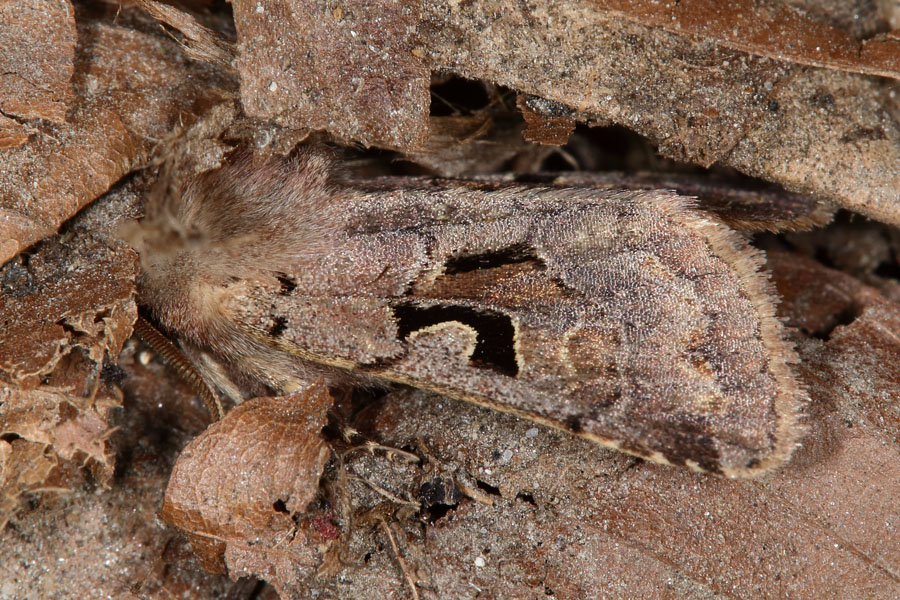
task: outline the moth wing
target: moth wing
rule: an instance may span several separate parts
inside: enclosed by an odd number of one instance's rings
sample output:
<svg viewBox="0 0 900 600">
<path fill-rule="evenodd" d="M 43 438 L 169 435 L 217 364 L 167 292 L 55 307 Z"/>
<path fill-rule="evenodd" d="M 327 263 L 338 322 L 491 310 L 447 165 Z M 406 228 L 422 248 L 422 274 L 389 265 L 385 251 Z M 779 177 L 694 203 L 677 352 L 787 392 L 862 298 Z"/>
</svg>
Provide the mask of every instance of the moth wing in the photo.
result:
<svg viewBox="0 0 900 600">
<path fill-rule="evenodd" d="M 693 208 L 685 199 L 665 192 L 532 191 L 481 194 L 419 194 L 415 201 L 385 192 L 354 205 L 346 247 L 296 285 L 303 293 L 290 296 L 254 313 L 289 315 L 279 344 L 300 357 L 441 393 L 540 422 L 651 460 L 731 475 L 755 475 L 783 462 L 794 448 L 801 429 L 796 420 L 805 398 L 789 367 L 795 356 L 774 313 L 774 301 L 759 253 L 719 221 Z"/>
</svg>

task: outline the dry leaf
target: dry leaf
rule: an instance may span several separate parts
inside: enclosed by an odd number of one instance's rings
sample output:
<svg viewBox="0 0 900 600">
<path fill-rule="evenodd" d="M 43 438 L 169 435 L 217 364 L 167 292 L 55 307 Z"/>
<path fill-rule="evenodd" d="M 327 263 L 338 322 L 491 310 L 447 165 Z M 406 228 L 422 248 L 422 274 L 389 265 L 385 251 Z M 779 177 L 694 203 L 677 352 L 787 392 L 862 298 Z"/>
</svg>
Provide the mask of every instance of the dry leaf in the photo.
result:
<svg viewBox="0 0 900 600">
<path fill-rule="evenodd" d="M 787 243 L 815 261 L 843 272 L 876 289 L 893 301 L 900 302 L 900 230 L 867 220 L 855 218 L 849 214 L 839 215 L 834 225 L 829 228 L 827 236 L 816 232 L 797 233 L 787 236 Z"/>
<path fill-rule="evenodd" d="M 574 111 L 563 105 L 534 96 L 520 95 L 517 100 L 517 105 L 529 127 L 522 133 L 525 140 L 537 143 L 551 145 L 564 145 L 575 128 L 576 122 L 572 115 Z"/>
<path fill-rule="evenodd" d="M 371 146 L 415 148 L 425 137 L 428 112 L 430 74 L 414 39 L 420 17 L 417 3 L 402 2 L 388 3 L 372 0 L 338 6 L 322 0 L 235 0 L 233 4 L 239 55 L 237 64 L 241 77 L 241 98 L 248 115 L 297 129 L 326 129 L 337 136 Z"/>
<path fill-rule="evenodd" d="M 860 43 L 842 30 L 832 27 L 828 23 L 811 18 L 801 11 L 775 1 L 755 0 L 741 0 L 722 3 L 715 0 L 684 0 L 674 3 L 662 3 L 645 0 L 598 0 L 597 4 L 602 9 L 621 17 L 678 34 L 713 40 L 722 45 L 751 53 L 805 65 L 843 70 L 900 79 L 900 39 L 895 35 L 881 35 Z"/>
<path fill-rule="evenodd" d="M 191 442 L 182 453 L 172 472 L 163 507 L 163 518 L 187 536 L 205 569 L 215 572 L 228 572 L 235 578 L 244 574 L 256 574 L 276 583 L 290 580 L 293 569 L 316 566 L 317 553 L 308 531 L 297 526 L 292 516 L 301 516 L 318 491 L 319 480 L 330 451 L 320 435 L 332 398 L 324 388 L 317 385 L 291 395 L 277 398 L 264 397 L 245 401 Z"/>
<path fill-rule="evenodd" d="M 33 442 L 23 439 L 14 439 L 10 442 L 0 440 L 0 530 L 5 528 L 10 516 L 19 506 L 21 497 L 24 493 L 42 488 L 57 465 L 58 460 L 52 453 L 47 453 L 45 444 Z"/>
<path fill-rule="evenodd" d="M 0 437 L 12 440 L 13 453 L 8 457 L 0 487 L 0 526 L 4 525 L 18 506 L 18 497 L 27 492 L 35 492 L 67 485 L 64 477 L 54 477 L 55 484 L 50 483 L 55 468 L 62 461 L 72 461 L 77 464 L 90 466 L 94 477 L 102 484 L 108 485 L 112 478 L 115 458 L 113 450 L 107 442 L 112 429 L 109 424 L 110 409 L 120 403 L 115 397 L 103 395 L 92 398 L 82 398 L 48 386 L 37 390 L 22 391 L 0 388 Z"/>
<path fill-rule="evenodd" d="M 147 160 L 151 149 L 174 128 L 193 119 L 192 111 L 201 112 L 223 93 L 216 87 L 227 88 L 230 84 L 219 74 L 184 61 L 177 44 L 162 34 L 148 35 L 128 26 L 123 15 L 118 26 L 112 23 L 115 7 L 111 7 L 109 19 L 81 15 L 78 20 L 78 36 L 91 42 L 79 45 L 73 80 L 75 96 L 66 122 L 57 124 L 32 122 L 36 132 L 30 144 L 5 151 L 0 170 L 0 265 L 36 241 L 56 231 L 61 223 L 104 192 L 118 179 Z"/>
<path fill-rule="evenodd" d="M 0 150 L 20 146 L 26 142 L 33 130 L 26 126 L 17 122 L 13 119 L 0 115 Z M 0 252 L 4 251 L 1 243 L 0 245 Z"/>
<path fill-rule="evenodd" d="M 0 48 L 4 49 L 0 56 L 0 115 L 23 119 L 44 119 L 57 123 L 65 122 L 67 106 L 73 97 L 70 81 L 74 70 L 73 61 L 76 43 L 75 11 L 69 0 L 7 0 L 0 3 Z M 18 145 L 0 142 L 0 147 Z"/>
<path fill-rule="evenodd" d="M 719 35 L 695 38 L 701 24 L 688 18 L 698 7 L 681 10 L 686 22 L 674 25 L 678 35 L 657 26 L 665 14 L 656 12 L 616 17 L 596 2 L 543 3 L 529 9 L 515 2 L 454 4 L 424 3 L 414 12 L 407 6 L 372 3 L 363 9 L 330 8 L 322 1 L 274 0 L 236 3 L 243 101 L 249 113 L 298 128 L 324 128 L 339 136 L 378 145 L 415 151 L 425 135 L 427 100 L 424 94 L 428 69 L 501 84 L 572 110 L 574 119 L 621 124 L 653 140 L 665 156 L 704 165 L 719 163 L 783 185 L 794 192 L 810 193 L 854 211 L 889 223 L 900 224 L 900 121 L 890 86 L 875 78 L 859 74 L 797 66 L 798 54 L 814 65 L 852 55 L 855 42 L 831 27 L 797 16 L 786 27 L 802 28 L 840 42 L 821 49 L 829 56 L 811 56 L 816 44 L 792 54 L 777 51 L 778 60 L 759 55 L 760 39 L 748 41 L 753 52 L 734 42 L 735 34 L 720 28 L 737 17 L 719 11 L 725 20 L 708 26 Z M 738 22 L 749 31 L 782 14 L 800 15 L 778 4 L 767 13 L 761 3 Z M 361 14 L 372 27 L 361 27 Z"/>
<path fill-rule="evenodd" d="M 29 448 L 28 462 L 21 463 L 14 452 L 6 466 L 20 474 L 5 480 L 2 494 L 7 500 L 0 509 L 0 522 L 6 522 L 22 494 L 48 488 L 64 489 L 80 476 L 72 466 L 88 466 L 95 481 L 104 485 L 111 483 L 116 453 L 109 442 L 111 409 L 121 405 L 121 396 L 103 383 L 105 365 L 120 353 L 138 312 L 134 300 L 134 283 L 137 270 L 136 254 L 123 244 L 106 238 L 102 231 L 115 226 L 115 218 L 102 208 L 114 208 L 117 216 L 124 215 L 134 190 L 126 184 L 108 196 L 92 210 L 72 222 L 70 233 L 38 244 L 28 256 L 21 256 L 0 268 L 0 436 Z M 90 233 L 81 228 L 93 224 Z"/>
<path fill-rule="evenodd" d="M 425 10 L 425 21 L 435 25 L 428 45 L 432 69 L 448 69 L 466 77 L 485 79 L 577 109 L 577 117 L 621 124 L 651 139 L 665 156 L 704 165 L 723 163 L 748 174 L 782 184 L 792 191 L 816 194 L 849 209 L 889 223 L 900 224 L 900 121 L 890 86 L 875 78 L 835 71 L 800 68 L 789 62 L 772 60 L 724 47 L 707 40 L 694 40 L 607 15 L 593 2 L 540 4 L 530 11 L 513 2 L 497 4 L 468 4 L 451 11 Z"/>
<path fill-rule="evenodd" d="M 779 296 L 784 300 L 780 312 L 790 326 L 798 328 L 804 335 L 824 339 L 839 325 L 845 324 L 856 318 L 864 307 L 881 299 L 879 292 L 846 273 L 825 268 L 818 262 L 805 256 L 781 251 L 769 251 L 768 266 L 781 275 L 776 278 Z M 826 287 L 822 285 L 823 278 L 829 283 Z"/>
<path fill-rule="evenodd" d="M 101 366 L 107 355 L 116 356 L 131 333 L 131 326 L 137 314 L 133 296 L 137 264 L 136 255 L 123 243 L 107 242 L 87 236 L 78 236 L 65 240 L 49 240 L 27 259 L 10 262 L 0 270 L 0 379 L 23 389 L 34 388 L 55 369 L 62 358 L 79 348 L 94 362 Z"/>
<path fill-rule="evenodd" d="M 116 411 L 115 448 L 118 452 L 117 475 L 111 487 L 98 487 L 90 477 L 80 479 L 41 444 L 21 439 L 0 443 L 0 472 L 6 472 L 3 462 L 7 450 L 17 448 L 7 460 L 16 472 L 34 482 L 29 488 L 23 480 L 16 485 L 30 502 L 29 510 L 19 510 L 8 527 L 0 528 L 0 572 L 0 597 L 56 599 L 85 598 L 131 598 L 143 600 L 169 600 L 173 598 L 218 599 L 228 596 L 230 585 L 228 578 L 204 574 L 181 537 L 168 532 L 158 516 L 167 480 L 177 452 L 199 428 L 185 427 L 184 411 L 192 407 L 192 395 L 181 393 L 178 385 L 170 386 L 161 364 L 153 362 L 144 367 L 137 357 L 143 353 L 131 343 L 120 360 L 122 386 L 127 389 L 127 409 Z M 206 418 L 199 403 L 194 409 L 201 420 Z M 13 489 L 5 481 L 0 489 Z"/>
</svg>

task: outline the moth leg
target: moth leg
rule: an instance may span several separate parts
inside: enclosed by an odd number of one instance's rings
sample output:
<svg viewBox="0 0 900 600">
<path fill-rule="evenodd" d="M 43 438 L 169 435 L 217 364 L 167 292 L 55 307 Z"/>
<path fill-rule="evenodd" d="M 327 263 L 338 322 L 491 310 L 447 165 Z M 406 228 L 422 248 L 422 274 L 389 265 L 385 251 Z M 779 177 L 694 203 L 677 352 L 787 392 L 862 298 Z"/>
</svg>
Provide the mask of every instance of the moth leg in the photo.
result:
<svg viewBox="0 0 900 600">
<path fill-rule="evenodd" d="M 385 445 L 369 440 L 362 444 L 351 447 L 344 451 L 342 456 L 345 457 L 355 451 L 363 450 L 374 456 L 376 451 L 384 452 L 389 461 L 394 462 L 399 458 L 399 462 L 409 464 L 420 464 L 423 460 L 414 453 L 390 446 Z"/>
<path fill-rule="evenodd" d="M 419 596 L 416 587 L 417 578 L 414 577 L 400 551 L 390 526 L 383 517 L 379 519 L 380 524 L 388 536 L 391 546 L 399 565 L 410 588 L 412 594 L 413 600 L 419 600 Z"/>
</svg>

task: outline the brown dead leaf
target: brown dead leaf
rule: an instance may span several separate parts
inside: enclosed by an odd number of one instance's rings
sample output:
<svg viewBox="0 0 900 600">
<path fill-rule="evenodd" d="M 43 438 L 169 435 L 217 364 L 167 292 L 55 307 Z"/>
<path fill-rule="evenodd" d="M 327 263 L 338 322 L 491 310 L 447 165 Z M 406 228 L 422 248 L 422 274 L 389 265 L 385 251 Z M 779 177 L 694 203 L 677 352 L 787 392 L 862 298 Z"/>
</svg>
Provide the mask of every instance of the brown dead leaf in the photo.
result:
<svg viewBox="0 0 900 600">
<path fill-rule="evenodd" d="M 757 0 L 740 0 L 724 3 L 713 0 L 683 0 L 671 3 L 662 3 L 649 0 L 595 0 L 599 8 L 617 16 L 678 34 L 714 41 L 720 44 L 743 51 L 799 64 L 900 79 L 900 39 L 895 35 L 881 35 L 861 43 L 843 31 L 808 16 L 796 8 L 773 1 Z"/>
<path fill-rule="evenodd" d="M 59 124 L 65 121 L 67 107 L 73 96 L 70 82 L 73 72 L 73 60 L 76 44 L 75 11 L 69 0 L 7 0 L 0 3 L 0 70 L 0 115 L 23 119 L 45 119 Z M 0 148 L 18 145 L 0 142 Z"/>
<path fill-rule="evenodd" d="M 75 95 L 67 121 L 58 124 L 30 122 L 36 130 L 31 143 L 5 151 L 0 169 L 0 265 L 36 241 L 56 231 L 61 223 L 104 192 L 118 179 L 147 160 L 151 148 L 174 129 L 190 121 L 224 93 L 218 89 L 231 85 L 222 76 L 206 68 L 186 62 L 177 44 L 159 32 L 153 35 L 142 33 L 127 21 L 127 11 L 113 24 L 115 6 L 110 6 L 109 18 L 79 13 L 78 34 L 84 42 L 78 46 L 73 81 Z"/>
<path fill-rule="evenodd" d="M 137 314 L 133 291 L 137 265 L 136 254 L 121 243 L 107 239 L 102 232 L 115 226 L 115 218 L 104 207 L 114 207 L 112 214 L 121 217 L 133 196 L 132 186 L 125 184 L 71 223 L 71 232 L 38 244 L 28 256 L 22 256 L 0 267 L 0 437 L 30 444 L 32 465 L 17 463 L 16 453 L 9 457 L 7 466 L 19 475 L 6 479 L 0 521 L 6 522 L 22 494 L 49 488 L 65 489 L 81 465 L 89 467 L 94 481 L 106 485 L 112 480 L 115 452 L 109 442 L 111 409 L 121 405 L 121 395 L 102 383 L 104 366 L 121 352 Z M 82 228 L 92 224 L 90 232 Z"/>
<path fill-rule="evenodd" d="M 0 150 L 20 146 L 28 140 L 31 129 L 6 116 L 0 115 Z M 0 253 L 3 252 L 2 244 L 0 244 Z"/>
<path fill-rule="evenodd" d="M 770 252 L 775 281 L 784 301 L 783 311 L 787 324 L 808 332 L 823 342 L 810 341 L 801 346 L 802 369 L 806 371 L 811 395 L 819 400 L 817 404 L 834 410 L 837 418 L 845 419 L 840 427 L 853 428 L 861 421 L 866 424 L 862 431 L 870 431 L 884 440 L 878 444 L 888 449 L 877 452 L 897 452 L 895 447 L 900 437 L 900 401 L 897 394 L 900 384 L 900 303 L 889 300 L 876 289 L 863 284 L 845 273 L 828 268 L 807 257 L 783 252 Z M 835 436 L 826 431 L 810 438 L 829 440 Z M 847 434 L 865 437 L 864 432 L 854 431 Z"/>
<path fill-rule="evenodd" d="M 9 462 L 19 473 L 19 480 L 10 480 L 4 493 L 9 499 L 27 491 L 35 491 L 45 484 L 50 474 L 49 465 L 55 467 L 60 460 L 77 462 L 77 464 L 90 466 L 96 481 L 109 485 L 114 469 L 114 451 L 107 442 L 111 429 L 109 422 L 111 408 L 119 405 L 120 400 L 103 392 L 92 398 L 74 395 L 70 391 L 47 386 L 39 389 L 23 391 L 0 387 L 0 436 L 13 436 L 16 441 L 26 441 L 40 448 L 41 466 Z M 9 512 L 0 512 L 0 522 L 4 523 L 16 506 L 12 505 Z"/>
<path fill-rule="evenodd" d="M 275 584 L 291 580 L 295 569 L 315 566 L 317 553 L 306 529 L 298 528 L 292 516 L 301 516 L 318 491 L 320 476 L 330 452 L 320 433 L 333 398 L 318 384 L 299 392 L 279 398 L 258 398 L 245 401 L 188 444 L 174 467 L 167 490 L 162 514 L 165 520 L 185 534 L 206 569 L 213 572 L 228 572 L 234 577 L 255 573 Z"/>
<path fill-rule="evenodd" d="M 816 21 L 823 22 L 849 35 L 857 40 L 861 40 L 874 37 L 886 31 L 897 28 L 900 24 L 900 14 L 895 6 L 862 0 L 784 0 L 783 4 L 792 7 L 803 15 Z"/>
<path fill-rule="evenodd" d="M 531 142 L 550 145 L 564 145 L 575 128 L 576 120 L 572 115 L 573 111 L 566 106 L 534 96 L 520 95 L 517 100 L 517 104 L 528 127 L 523 133 L 524 139 Z"/>
<path fill-rule="evenodd" d="M 235 0 L 233 4 L 239 54 L 237 64 L 241 77 L 241 98 L 248 115 L 296 129 L 326 129 L 337 136 L 364 144 L 388 147 L 414 148 L 424 139 L 428 112 L 430 75 L 415 35 L 420 20 L 418 3 L 402 2 L 386 3 L 375 0 L 338 5 L 322 0 Z"/>
<path fill-rule="evenodd" d="M 877 433 L 882 447 L 886 447 L 886 460 L 896 453 L 897 442 L 900 438 L 900 403 L 897 396 L 900 383 L 900 307 L 897 303 L 882 301 L 867 305 L 851 323 L 836 327 L 826 343 L 827 353 L 810 357 L 810 370 L 818 377 L 812 387 L 820 392 L 822 398 L 830 398 L 837 406 L 841 402 L 854 401 L 854 416 L 864 419 L 867 429 Z M 885 502 L 884 511 L 875 514 L 886 515 L 896 508 L 894 502 Z M 894 562 L 900 562 L 900 549 L 896 547 L 887 549 L 894 552 Z M 890 477 L 890 469 L 883 474 Z M 868 467 L 875 468 L 874 462 Z"/>
<path fill-rule="evenodd" d="M 58 458 L 51 453 L 46 452 L 47 448 L 45 444 L 33 442 L 23 439 L 14 439 L 10 442 L 0 440 L 0 531 L 4 530 L 11 514 L 19 507 L 21 496 L 27 492 L 40 489 L 58 464 Z"/>
<path fill-rule="evenodd" d="M 900 230 L 872 221 L 856 218 L 848 214 L 839 214 L 835 223 L 828 228 L 826 235 L 821 232 L 795 233 L 787 236 L 786 241 L 792 247 L 818 262 L 851 276 L 861 283 L 875 288 L 891 300 L 900 303 Z"/>
<path fill-rule="evenodd" d="M 11 262 L 0 269 L 0 379 L 23 389 L 33 389 L 55 370 L 60 360 L 79 347 L 95 364 L 102 365 L 106 356 L 116 356 L 131 333 L 131 326 L 137 314 L 133 296 L 137 264 L 136 254 L 123 244 L 80 236 L 65 240 L 50 240 L 28 259 Z"/>
<path fill-rule="evenodd" d="M 344 138 L 413 152 L 424 139 L 426 114 L 425 79 L 427 69 L 500 84 L 568 109 L 576 120 L 621 124 L 653 140 L 665 156 L 702 165 L 723 164 L 782 185 L 795 192 L 815 194 L 838 205 L 889 223 L 900 224 L 900 121 L 890 85 L 868 75 L 800 66 L 794 55 L 781 51 L 796 38 L 773 39 L 777 60 L 758 53 L 761 40 L 754 38 L 751 51 L 734 42 L 741 30 L 762 35 L 759 25 L 790 14 L 783 27 L 808 31 L 795 54 L 810 56 L 811 65 L 849 56 L 860 47 L 845 34 L 778 4 L 737 15 L 715 10 L 723 18 L 708 25 L 692 19 L 704 2 L 673 10 L 684 18 L 683 24 L 661 26 L 657 13 L 613 13 L 593 1 L 539 4 L 529 9 L 517 2 L 441 4 L 424 2 L 417 13 L 403 5 L 371 3 L 363 9 L 327 8 L 324 3 L 274 0 L 269 3 L 239 2 L 236 6 L 244 103 L 250 113 L 301 128 L 324 128 Z M 721 29 L 730 22 L 740 23 L 737 34 Z M 358 22 L 361 14 L 373 25 L 367 30 Z M 698 36 L 702 28 L 712 29 L 717 35 Z M 382 69 L 385 62 L 395 64 L 394 70 Z"/>
<path fill-rule="evenodd" d="M 857 279 L 845 273 L 823 267 L 819 262 L 799 254 L 780 251 L 769 251 L 768 264 L 777 275 L 775 279 L 779 296 L 784 301 L 780 311 L 789 326 L 798 328 L 805 335 L 824 339 L 839 325 L 855 318 L 867 305 L 884 300 L 877 290 L 864 284 Z M 828 282 L 827 286 L 820 284 L 823 280 Z"/>
<path fill-rule="evenodd" d="M 127 389 L 125 409 L 114 411 L 115 432 L 110 442 L 117 454 L 116 475 L 110 486 L 97 486 L 94 478 L 73 476 L 73 464 L 62 461 L 44 445 L 22 439 L 0 443 L 0 473 L 6 473 L 3 463 L 6 452 L 20 445 L 33 454 L 15 453 L 11 465 L 34 479 L 30 486 L 24 480 L 12 485 L 0 480 L 0 512 L 3 508 L 3 491 L 19 489 L 28 500 L 27 509 L 18 509 L 9 527 L 0 527 L 0 597 L 53 599 L 102 598 L 151 600 L 245 598 L 228 595 L 231 583 L 226 577 L 207 575 L 198 565 L 185 541 L 167 530 L 158 517 L 169 473 L 178 451 L 201 426 L 206 417 L 185 386 L 165 379 L 163 366 L 154 360 L 146 366 L 137 358 L 143 352 L 130 342 L 119 362 L 123 389 Z M 193 408 L 194 418 L 184 412 Z"/>
<path fill-rule="evenodd" d="M 791 191 L 816 194 L 846 208 L 889 223 L 900 224 L 900 124 L 890 86 L 877 79 L 856 74 L 798 67 L 794 63 L 769 59 L 719 45 L 709 40 L 696 40 L 609 15 L 592 2 L 538 4 L 532 11 L 515 2 L 459 5 L 453 11 L 426 8 L 424 21 L 433 25 L 429 56 L 432 69 L 447 69 L 469 78 L 484 79 L 576 109 L 576 118 L 621 124 L 651 139 L 665 156 L 702 165 L 723 163 L 748 174 L 782 184 Z"/>
</svg>

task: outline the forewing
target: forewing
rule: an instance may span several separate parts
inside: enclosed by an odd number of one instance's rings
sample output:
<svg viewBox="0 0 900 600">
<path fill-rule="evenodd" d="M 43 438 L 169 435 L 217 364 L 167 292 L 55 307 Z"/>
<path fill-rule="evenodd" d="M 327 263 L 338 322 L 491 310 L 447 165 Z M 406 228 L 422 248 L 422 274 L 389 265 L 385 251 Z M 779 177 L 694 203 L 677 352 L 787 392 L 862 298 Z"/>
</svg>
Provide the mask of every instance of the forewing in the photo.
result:
<svg viewBox="0 0 900 600">
<path fill-rule="evenodd" d="M 794 355 L 774 314 L 774 302 L 759 254 L 719 221 L 693 208 L 684 198 L 665 192 L 544 191 L 527 188 L 460 194 L 451 187 L 413 193 L 384 191 L 357 198 L 347 206 L 347 244 L 313 267 L 289 274 L 290 291 L 259 288 L 242 307 L 231 307 L 237 320 L 268 336 L 297 357 L 435 391 L 541 422 L 652 460 L 734 475 L 754 475 L 784 461 L 795 446 L 800 430 L 796 420 L 805 397 L 789 368 Z"/>
</svg>

